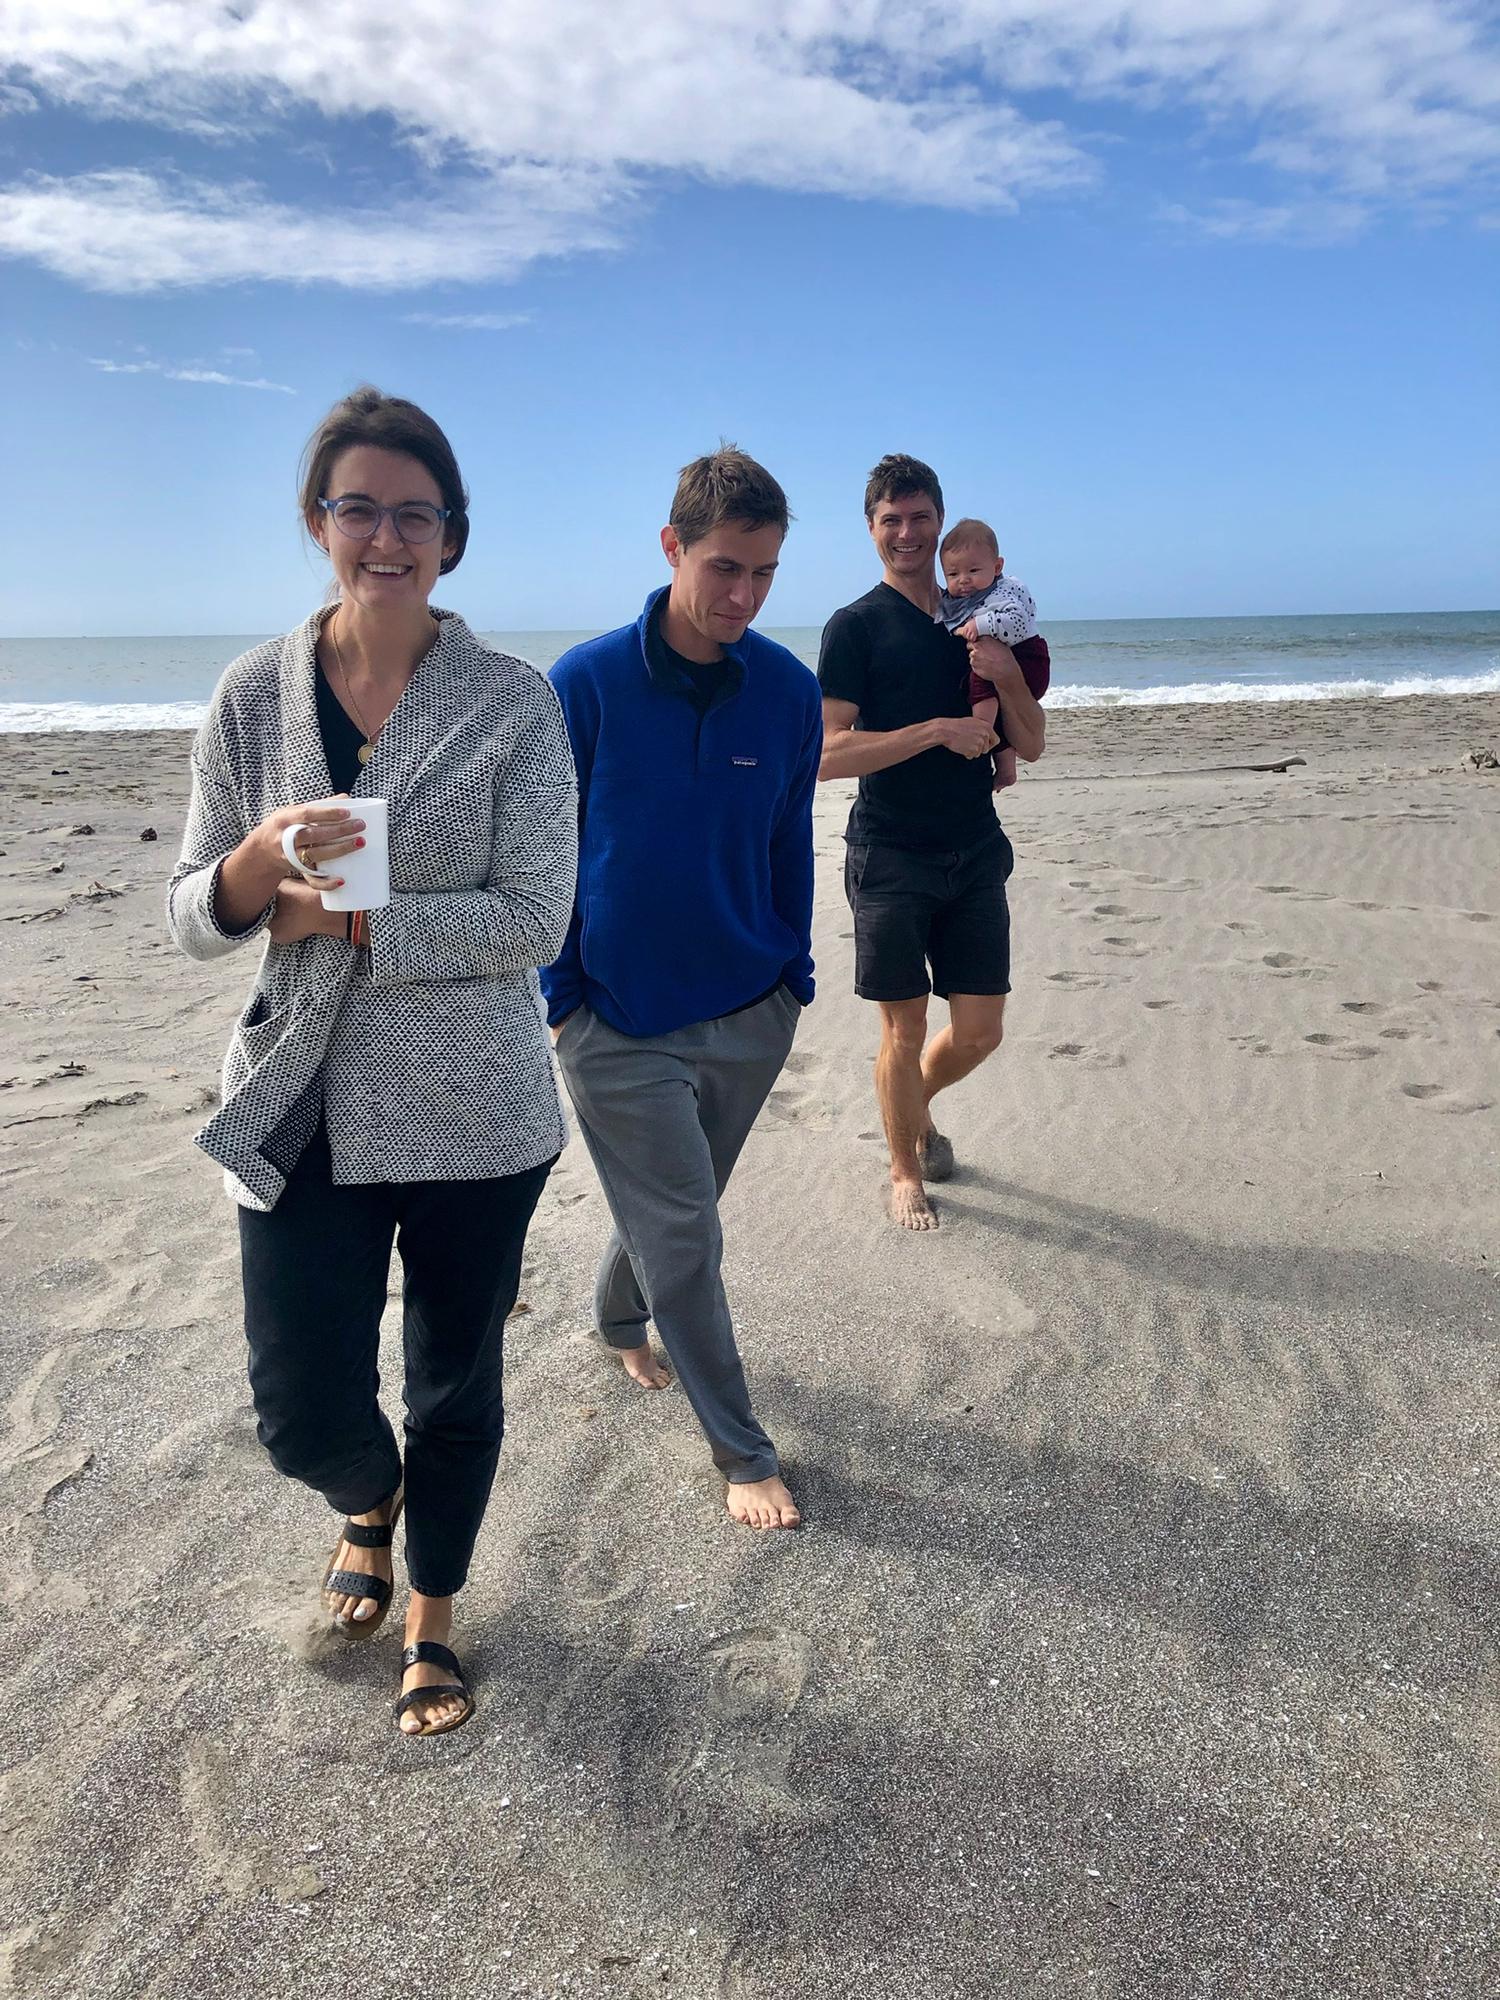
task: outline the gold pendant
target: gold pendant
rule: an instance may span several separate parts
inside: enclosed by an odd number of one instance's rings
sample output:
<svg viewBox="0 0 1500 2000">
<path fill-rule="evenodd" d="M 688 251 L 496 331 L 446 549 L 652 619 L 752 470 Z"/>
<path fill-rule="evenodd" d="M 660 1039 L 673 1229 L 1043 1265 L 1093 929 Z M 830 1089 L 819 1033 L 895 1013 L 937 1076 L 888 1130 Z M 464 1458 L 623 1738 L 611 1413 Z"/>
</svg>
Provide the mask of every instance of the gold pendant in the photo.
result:
<svg viewBox="0 0 1500 2000">
<path fill-rule="evenodd" d="M 368 765 L 373 754 L 373 747 L 368 741 L 360 745 L 357 754 L 359 763 L 362 767 Z"/>
</svg>

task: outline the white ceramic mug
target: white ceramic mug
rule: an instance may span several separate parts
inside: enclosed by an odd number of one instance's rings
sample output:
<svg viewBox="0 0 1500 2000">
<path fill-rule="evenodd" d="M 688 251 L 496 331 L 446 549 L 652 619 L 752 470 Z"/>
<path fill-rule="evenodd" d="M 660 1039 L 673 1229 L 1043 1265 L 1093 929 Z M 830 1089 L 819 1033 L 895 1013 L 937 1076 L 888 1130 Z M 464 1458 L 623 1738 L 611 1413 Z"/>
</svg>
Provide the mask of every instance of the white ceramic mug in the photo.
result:
<svg viewBox="0 0 1500 2000">
<path fill-rule="evenodd" d="M 346 806 L 354 817 L 364 820 L 363 847 L 328 863 L 324 872 L 335 872 L 343 879 L 341 888 L 321 890 L 321 900 L 326 910 L 347 912 L 379 910 L 390 902 L 388 839 L 388 802 L 381 798 L 349 797 L 317 801 L 320 806 Z M 281 844 L 285 858 L 304 878 L 316 884 L 318 871 L 305 868 L 296 850 L 298 840 L 311 829 L 303 823 L 285 829 Z"/>
</svg>

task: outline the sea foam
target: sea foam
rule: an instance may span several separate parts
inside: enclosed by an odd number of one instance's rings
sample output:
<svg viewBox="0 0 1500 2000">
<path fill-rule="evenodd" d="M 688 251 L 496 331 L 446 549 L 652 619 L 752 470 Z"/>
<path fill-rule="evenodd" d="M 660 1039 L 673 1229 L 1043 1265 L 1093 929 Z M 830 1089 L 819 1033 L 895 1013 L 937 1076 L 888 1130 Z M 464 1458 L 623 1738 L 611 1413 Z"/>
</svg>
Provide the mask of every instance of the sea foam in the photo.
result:
<svg viewBox="0 0 1500 2000">
<path fill-rule="evenodd" d="M 1500 692 L 1500 667 L 1471 674 L 1437 675 L 1414 674 L 1385 680 L 1350 679 L 1298 682 L 1252 682 L 1236 680 L 1128 687 L 1054 682 L 1045 702 L 1050 709 L 1251 703 L 1295 703 L 1418 696 L 1453 696 Z M 0 703 L 0 732 L 195 730 L 206 711 L 205 703 Z"/>
</svg>

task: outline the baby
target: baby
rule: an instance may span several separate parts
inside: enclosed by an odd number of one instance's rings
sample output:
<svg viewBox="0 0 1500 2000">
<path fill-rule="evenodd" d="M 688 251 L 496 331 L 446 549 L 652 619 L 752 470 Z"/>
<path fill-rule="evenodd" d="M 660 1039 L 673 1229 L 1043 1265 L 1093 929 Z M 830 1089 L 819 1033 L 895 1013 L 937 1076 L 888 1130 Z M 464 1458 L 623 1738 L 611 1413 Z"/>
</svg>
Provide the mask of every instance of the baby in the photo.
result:
<svg viewBox="0 0 1500 2000">
<path fill-rule="evenodd" d="M 940 603 L 940 621 L 966 642 L 989 636 L 1009 646 L 1032 694 L 1040 700 L 1050 683 L 1050 655 L 1045 640 L 1037 632 L 1035 603 L 1025 585 L 1006 577 L 995 532 L 983 521 L 965 517 L 944 536 L 939 553 L 946 584 Z M 973 714 L 994 729 L 1001 741 L 994 753 L 995 791 L 1017 783 L 1016 753 L 1005 741 L 995 689 L 991 683 L 972 671 L 968 678 L 968 697 Z"/>
</svg>

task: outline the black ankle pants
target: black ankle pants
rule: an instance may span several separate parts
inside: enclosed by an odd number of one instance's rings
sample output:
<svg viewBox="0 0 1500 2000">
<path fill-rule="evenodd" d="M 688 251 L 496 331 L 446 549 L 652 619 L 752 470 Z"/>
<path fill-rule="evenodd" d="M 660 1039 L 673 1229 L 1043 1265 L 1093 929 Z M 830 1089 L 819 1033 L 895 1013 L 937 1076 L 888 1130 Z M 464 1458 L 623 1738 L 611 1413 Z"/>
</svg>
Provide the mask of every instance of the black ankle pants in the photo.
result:
<svg viewBox="0 0 1500 2000">
<path fill-rule="evenodd" d="M 405 1475 L 406 1558 L 413 1589 L 445 1597 L 463 1586 L 495 1473 L 503 1431 L 502 1364 L 504 1322 L 516 1300 L 526 1230 L 553 1162 L 521 1174 L 481 1180 L 335 1186 L 325 1131 L 318 1130 L 272 1211 L 239 1210 L 249 1372 L 261 1441 L 279 1470 L 320 1492 L 339 1513 L 366 1513 L 390 1498 Z M 378 1401 L 378 1348 L 393 1242 L 403 1265 L 405 1461 Z"/>
</svg>

